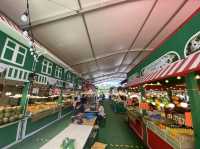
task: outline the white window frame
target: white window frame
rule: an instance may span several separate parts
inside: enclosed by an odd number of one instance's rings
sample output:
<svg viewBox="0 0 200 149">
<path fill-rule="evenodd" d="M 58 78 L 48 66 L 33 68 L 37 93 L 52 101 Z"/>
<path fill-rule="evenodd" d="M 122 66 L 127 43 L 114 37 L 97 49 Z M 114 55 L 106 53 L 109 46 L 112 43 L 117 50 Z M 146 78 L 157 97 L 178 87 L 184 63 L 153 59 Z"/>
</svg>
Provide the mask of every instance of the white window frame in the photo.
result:
<svg viewBox="0 0 200 149">
<path fill-rule="evenodd" d="M 51 75 L 52 73 L 53 67 L 53 63 L 46 59 L 44 59 L 42 63 L 42 66 L 41 71 L 44 75 L 45 74 Z M 45 64 L 46 66 L 46 70 L 45 72 L 43 68 Z M 50 74 L 48 71 L 50 67 L 51 71 Z M 46 65 L 45 63 L 46 61 Z"/>
<path fill-rule="evenodd" d="M 27 52 L 27 48 L 19 44 L 13 40 L 9 38 L 7 38 L 5 44 L 1 55 L 1 59 L 7 62 L 12 63 L 16 65 L 21 66 L 23 67 L 25 62 Z M 12 60 L 7 60 L 9 59 L 4 58 L 5 53 L 7 48 L 8 48 L 13 51 L 13 53 Z M 17 55 L 20 54 L 24 56 L 22 63 L 22 64 L 17 63 L 16 61 L 17 59 Z M 8 43 L 9 41 L 15 44 L 16 45 L 14 49 L 13 48 L 8 46 Z M 25 53 L 20 52 L 19 49 L 20 47 L 24 49 L 25 51 Z"/>
<path fill-rule="evenodd" d="M 58 66 L 56 66 L 55 73 L 55 77 L 57 78 L 61 78 L 62 76 L 62 68 Z"/>
</svg>

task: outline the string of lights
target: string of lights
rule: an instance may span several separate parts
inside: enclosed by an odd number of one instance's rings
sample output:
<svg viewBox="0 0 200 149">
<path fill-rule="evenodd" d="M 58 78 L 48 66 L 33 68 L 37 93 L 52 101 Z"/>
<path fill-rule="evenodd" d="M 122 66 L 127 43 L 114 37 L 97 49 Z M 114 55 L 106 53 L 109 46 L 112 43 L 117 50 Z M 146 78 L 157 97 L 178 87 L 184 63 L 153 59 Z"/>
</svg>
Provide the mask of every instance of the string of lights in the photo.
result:
<svg viewBox="0 0 200 149">
<path fill-rule="evenodd" d="M 39 58 L 42 54 L 41 52 L 36 49 L 35 44 L 34 35 L 32 30 L 31 17 L 30 11 L 29 0 L 25 0 L 26 5 L 26 9 L 24 13 L 21 15 L 20 20 L 24 23 L 26 23 L 28 27 L 23 31 L 23 35 L 27 37 L 29 35 L 31 38 L 29 42 L 30 49 L 29 49 L 31 53 L 31 54 L 34 58 L 34 68 L 33 66 L 34 69 L 36 64 L 35 63 L 37 63 Z"/>
</svg>

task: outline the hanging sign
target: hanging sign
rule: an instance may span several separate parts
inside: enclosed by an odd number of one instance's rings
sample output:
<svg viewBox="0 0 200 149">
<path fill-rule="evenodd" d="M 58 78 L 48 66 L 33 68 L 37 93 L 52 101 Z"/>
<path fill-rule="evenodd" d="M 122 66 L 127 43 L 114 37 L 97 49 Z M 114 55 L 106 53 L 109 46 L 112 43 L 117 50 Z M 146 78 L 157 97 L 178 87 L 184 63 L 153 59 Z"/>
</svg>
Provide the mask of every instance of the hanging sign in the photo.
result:
<svg viewBox="0 0 200 149">
<path fill-rule="evenodd" d="M 198 32 L 191 37 L 187 42 L 185 46 L 184 53 L 185 57 L 186 57 L 198 51 L 200 51 L 200 31 Z"/>
<path fill-rule="evenodd" d="M 148 65 L 141 70 L 141 74 L 142 76 L 146 74 L 149 74 L 155 71 L 155 70 L 159 70 L 163 68 L 169 64 L 174 62 L 180 59 L 180 57 L 178 53 L 174 51 L 169 51 L 171 52 L 168 52 L 159 58 Z"/>
<path fill-rule="evenodd" d="M 0 73 L 5 71 L 8 67 L 9 66 L 3 63 L 0 63 Z"/>
<path fill-rule="evenodd" d="M 48 77 L 47 80 L 48 84 L 51 85 L 56 85 L 57 81 L 57 79 L 50 77 Z"/>
<path fill-rule="evenodd" d="M 65 87 L 66 88 L 73 88 L 73 84 L 69 82 L 66 82 Z"/>
<path fill-rule="evenodd" d="M 32 89 L 32 94 L 34 95 L 38 95 L 39 93 L 39 88 L 37 87 Z"/>
<path fill-rule="evenodd" d="M 192 127 L 192 119 L 191 112 L 185 112 L 185 125 L 189 127 Z"/>
</svg>

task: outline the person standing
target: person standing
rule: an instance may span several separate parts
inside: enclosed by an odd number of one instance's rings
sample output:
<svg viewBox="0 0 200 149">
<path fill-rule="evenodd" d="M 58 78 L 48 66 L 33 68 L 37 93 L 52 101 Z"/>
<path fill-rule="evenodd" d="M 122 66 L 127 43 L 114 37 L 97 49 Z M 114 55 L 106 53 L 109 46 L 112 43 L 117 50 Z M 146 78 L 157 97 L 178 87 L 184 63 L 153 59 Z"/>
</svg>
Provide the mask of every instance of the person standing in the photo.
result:
<svg viewBox="0 0 200 149">
<path fill-rule="evenodd" d="M 97 121 L 100 126 L 102 123 L 104 124 L 102 125 L 106 124 L 102 122 L 106 122 L 104 121 L 106 117 L 106 113 L 105 115 L 103 104 L 102 101 L 98 101 L 100 102 L 97 104 L 97 113 L 98 111 L 97 116 Z"/>
</svg>

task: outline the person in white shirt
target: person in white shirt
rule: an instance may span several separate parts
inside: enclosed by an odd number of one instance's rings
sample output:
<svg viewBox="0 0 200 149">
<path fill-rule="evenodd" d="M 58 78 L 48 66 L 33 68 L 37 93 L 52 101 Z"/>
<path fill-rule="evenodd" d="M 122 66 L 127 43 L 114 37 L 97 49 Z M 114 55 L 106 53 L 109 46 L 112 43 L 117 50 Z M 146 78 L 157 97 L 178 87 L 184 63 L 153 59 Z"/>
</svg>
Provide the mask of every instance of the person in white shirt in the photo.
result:
<svg viewBox="0 0 200 149">
<path fill-rule="evenodd" d="M 102 104 L 101 105 L 101 101 L 100 104 L 98 108 L 98 115 L 104 118 L 106 115 L 104 111 L 104 108 Z"/>
<path fill-rule="evenodd" d="M 105 121 L 106 115 L 104 111 L 104 109 L 102 101 L 99 101 L 97 104 L 97 113 L 98 111 L 97 116 L 97 122 L 100 126 L 104 126 L 105 125 Z"/>
</svg>

